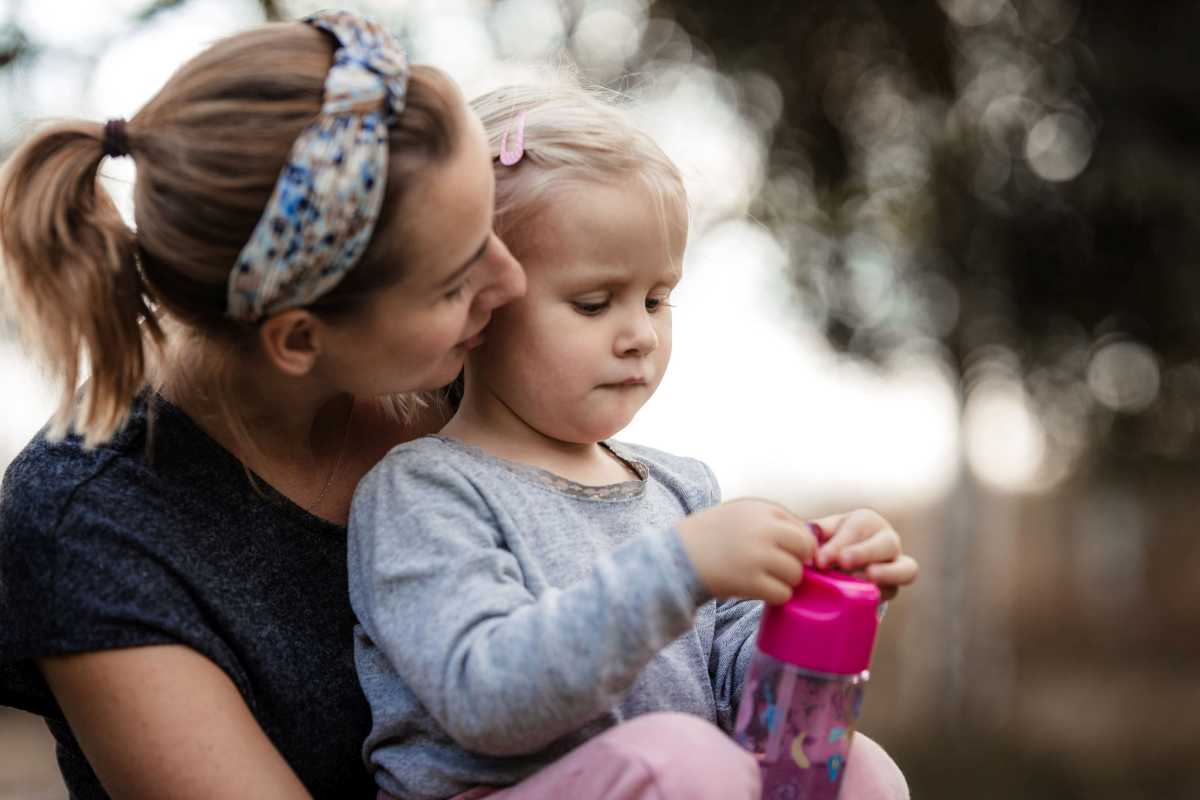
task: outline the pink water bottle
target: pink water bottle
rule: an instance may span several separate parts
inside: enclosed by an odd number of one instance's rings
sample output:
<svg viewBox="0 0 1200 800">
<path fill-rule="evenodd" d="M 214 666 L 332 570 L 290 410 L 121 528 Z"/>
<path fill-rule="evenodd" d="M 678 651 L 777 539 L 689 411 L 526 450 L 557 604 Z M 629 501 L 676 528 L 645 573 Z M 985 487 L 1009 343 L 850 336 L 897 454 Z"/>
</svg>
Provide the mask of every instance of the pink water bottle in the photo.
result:
<svg viewBox="0 0 1200 800">
<path fill-rule="evenodd" d="M 762 799 L 766 800 L 834 800 L 838 794 L 862 700 L 879 619 L 880 592 L 875 585 L 839 572 L 808 569 L 786 604 L 765 607 L 754 652 L 742 692 L 734 733 L 736 740 L 756 755 L 762 771 Z"/>
</svg>

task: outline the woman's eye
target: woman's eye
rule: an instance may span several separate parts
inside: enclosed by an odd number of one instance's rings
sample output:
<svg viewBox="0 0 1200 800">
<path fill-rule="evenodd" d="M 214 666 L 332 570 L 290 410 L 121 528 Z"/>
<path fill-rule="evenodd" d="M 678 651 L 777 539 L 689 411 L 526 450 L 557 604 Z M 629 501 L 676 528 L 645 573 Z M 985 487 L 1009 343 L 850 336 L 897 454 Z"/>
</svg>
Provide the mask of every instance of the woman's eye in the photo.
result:
<svg viewBox="0 0 1200 800">
<path fill-rule="evenodd" d="M 451 302 L 459 300 L 465 296 L 467 287 L 467 282 L 465 281 L 444 294 L 444 299 Z"/>
</svg>

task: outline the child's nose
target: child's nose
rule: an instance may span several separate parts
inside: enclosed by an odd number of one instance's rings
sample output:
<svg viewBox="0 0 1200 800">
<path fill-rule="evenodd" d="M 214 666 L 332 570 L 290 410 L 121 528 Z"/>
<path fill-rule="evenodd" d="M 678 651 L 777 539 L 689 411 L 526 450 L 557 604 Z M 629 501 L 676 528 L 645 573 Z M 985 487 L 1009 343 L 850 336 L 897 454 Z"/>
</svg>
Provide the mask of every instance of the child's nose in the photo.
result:
<svg viewBox="0 0 1200 800">
<path fill-rule="evenodd" d="M 639 313 L 634 313 L 625 328 L 617 339 L 616 346 L 618 355 L 627 356 L 637 356 L 646 355 L 654 351 L 659 345 L 658 334 L 647 312 L 643 311 Z"/>
</svg>

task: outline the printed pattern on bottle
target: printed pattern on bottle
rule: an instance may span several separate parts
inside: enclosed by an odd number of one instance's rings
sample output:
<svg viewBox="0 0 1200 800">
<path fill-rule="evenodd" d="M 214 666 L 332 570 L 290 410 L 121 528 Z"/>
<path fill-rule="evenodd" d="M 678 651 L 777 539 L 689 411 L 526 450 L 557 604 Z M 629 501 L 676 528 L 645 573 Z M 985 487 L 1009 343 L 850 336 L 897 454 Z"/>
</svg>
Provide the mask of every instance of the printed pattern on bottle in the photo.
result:
<svg viewBox="0 0 1200 800">
<path fill-rule="evenodd" d="M 859 676 L 818 676 L 759 653 L 751 663 L 736 721 L 734 735 L 737 742 L 755 754 L 762 771 L 762 800 L 833 800 L 837 797 L 856 723 L 861 712 L 865 681 Z"/>
</svg>

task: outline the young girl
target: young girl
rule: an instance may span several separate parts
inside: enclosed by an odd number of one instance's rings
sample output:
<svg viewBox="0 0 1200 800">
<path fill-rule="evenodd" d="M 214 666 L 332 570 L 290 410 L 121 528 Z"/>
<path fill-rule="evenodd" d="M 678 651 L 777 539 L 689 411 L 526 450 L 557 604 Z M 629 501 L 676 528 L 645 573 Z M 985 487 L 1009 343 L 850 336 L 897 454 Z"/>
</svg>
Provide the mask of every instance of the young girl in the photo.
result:
<svg viewBox="0 0 1200 800">
<path fill-rule="evenodd" d="M 721 504 L 712 471 L 698 461 L 610 440 L 654 393 L 668 364 L 671 348 L 670 293 L 681 277 L 687 213 L 682 181 L 670 160 L 614 107 L 576 88 L 503 89 L 475 101 L 496 155 L 496 227 L 527 271 L 527 294 L 496 313 L 479 346 L 468 355 L 461 406 L 442 432 L 395 448 L 360 484 L 351 506 L 349 567 L 359 676 L 374 715 L 365 755 L 383 793 L 403 798 L 477 797 L 503 786 L 502 797 L 624 798 L 628 797 L 747 798 L 759 796 L 756 764 L 717 729 L 730 731 L 762 604 L 786 600 L 808 562 L 861 570 L 889 590 L 915 579 L 916 563 L 900 552 L 899 539 L 880 517 L 865 511 L 821 521 L 833 535 L 819 551 L 811 527 L 774 504 L 751 499 Z M 903 777 L 877 746 L 860 737 L 846 778 L 844 798 L 906 796 Z"/>
</svg>

